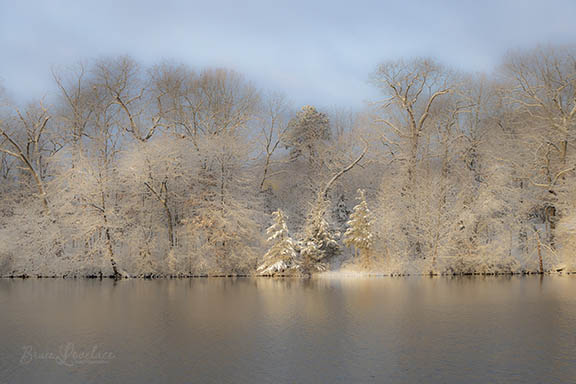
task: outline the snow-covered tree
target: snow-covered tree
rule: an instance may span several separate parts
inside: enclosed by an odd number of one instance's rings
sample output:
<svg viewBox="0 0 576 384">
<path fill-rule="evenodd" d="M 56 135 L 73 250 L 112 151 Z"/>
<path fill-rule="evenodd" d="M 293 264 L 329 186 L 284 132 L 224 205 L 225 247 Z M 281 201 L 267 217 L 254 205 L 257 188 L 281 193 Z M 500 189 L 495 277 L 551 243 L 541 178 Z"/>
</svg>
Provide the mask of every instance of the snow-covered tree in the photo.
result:
<svg viewBox="0 0 576 384">
<path fill-rule="evenodd" d="M 329 118 L 323 113 L 317 111 L 315 107 L 306 105 L 297 113 L 296 117 L 289 122 L 286 134 L 283 138 L 284 143 L 291 151 L 292 157 L 296 158 L 304 153 L 307 158 L 309 163 L 313 163 L 317 154 L 319 144 L 322 140 L 326 140 L 330 138 Z"/>
<path fill-rule="evenodd" d="M 305 272 L 309 272 L 328 269 L 327 261 L 338 253 L 339 249 L 337 239 L 341 234 L 332 230 L 326 218 L 329 201 L 320 193 L 311 208 L 307 217 L 304 230 L 304 237 L 300 248 L 302 267 Z"/>
<path fill-rule="evenodd" d="M 238 132 L 234 133 L 223 132 L 219 135 L 205 137 L 198 141 L 203 165 L 188 202 L 188 216 L 185 220 L 188 224 L 188 238 L 191 256 L 195 258 L 196 270 L 199 273 L 246 273 L 253 272 L 256 266 L 262 231 L 260 219 L 262 217 L 255 179 L 248 166 L 249 145 Z"/>
<path fill-rule="evenodd" d="M 263 263 L 258 267 L 257 272 L 262 275 L 273 275 L 277 273 L 287 271 L 295 266 L 296 252 L 294 242 L 289 233 L 286 222 L 286 216 L 282 210 L 278 210 L 272 213 L 274 223 L 267 229 L 268 241 L 272 244 L 265 255 Z"/>
<path fill-rule="evenodd" d="M 366 201 L 364 190 L 358 189 L 358 199 L 360 202 L 355 206 L 348 222 L 348 228 L 344 234 L 343 243 L 348 246 L 354 247 L 355 258 L 362 255 L 362 264 L 366 267 L 370 267 L 370 252 L 373 245 L 374 236 L 372 227 L 373 223 L 373 218 Z"/>
</svg>

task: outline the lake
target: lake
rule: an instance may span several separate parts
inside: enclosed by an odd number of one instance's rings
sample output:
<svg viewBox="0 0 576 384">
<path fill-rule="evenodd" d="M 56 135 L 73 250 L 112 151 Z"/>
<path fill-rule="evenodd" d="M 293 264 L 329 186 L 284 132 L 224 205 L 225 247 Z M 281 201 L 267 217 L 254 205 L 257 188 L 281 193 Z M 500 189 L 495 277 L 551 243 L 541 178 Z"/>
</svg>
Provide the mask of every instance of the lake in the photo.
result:
<svg viewBox="0 0 576 384">
<path fill-rule="evenodd" d="M 564 276 L 355 278 L 272 279 L 264 278 L 206 278 L 175 280 L 130 280 L 114 282 L 110 280 L 0 279 L 0 384 L 41 383 L 453 383 L 576 383 L 576 276 Z"/>
</svg>

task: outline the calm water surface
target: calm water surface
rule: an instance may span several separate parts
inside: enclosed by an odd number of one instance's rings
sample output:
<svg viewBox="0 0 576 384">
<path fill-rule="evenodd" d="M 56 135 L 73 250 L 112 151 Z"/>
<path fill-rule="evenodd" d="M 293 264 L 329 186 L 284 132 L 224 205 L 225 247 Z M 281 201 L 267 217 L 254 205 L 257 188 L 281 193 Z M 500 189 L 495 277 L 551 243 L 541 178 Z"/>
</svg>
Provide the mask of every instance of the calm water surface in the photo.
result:
<svg viewBox="0 0 576 384">
<path fill-rule="evenodd" d="M 355 382 L 402 383 L 576 383 L 576 276 L 549 277 L 431 278 L 313 279 L 208 279 L 143 281 L 45 280 L 0 280 L 0 384 L 43 383 L 347 383 Z"/>
</svg>

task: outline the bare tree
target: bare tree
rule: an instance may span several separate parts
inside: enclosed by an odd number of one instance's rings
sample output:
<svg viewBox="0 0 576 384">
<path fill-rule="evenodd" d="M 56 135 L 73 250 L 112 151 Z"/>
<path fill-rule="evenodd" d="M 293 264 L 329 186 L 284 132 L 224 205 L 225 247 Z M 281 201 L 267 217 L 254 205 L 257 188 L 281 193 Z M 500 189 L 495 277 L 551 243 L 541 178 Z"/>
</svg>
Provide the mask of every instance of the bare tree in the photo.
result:
<svg viewBox="0 0 576 384">
<path fill-rule="evenodd" d="M 395 142 L 393 136 L 407 146 L 402 159 L 407 162 L 407 173 L 409 182 L 413 181 L 416 166 L 421 146 L 421 138 L 436 101 L 442 96 L 453 91 L 449 76 L 440 66 L 432 61 L 424 59 L 419 59 L 409 62 L 399 61 L 386 63 L 379 65 L 373 77 L 373 81 L 388 97 L 379 103 L 382 110 L 385 115 L 377 120 L 391 130 L 391 137 L 385 139 L 390 142 Z"/>
<path fill-rule="evenodd" d="M 534 166 L 531 173 L 524 176 L 545 192 L 541 197 L 549 244 L 554 247 L 554 235 L 558 212 L 563 201 L 559 194 L 568 177 L 573 178 L 574 164 L 574 156 L 570 156 L 569 148 L 574 145 L 576 124 L 576 56 L 573 48 L 541 47 L 531 51 L 512 53 L 505 60 L 502 70 L 511 84 L 506 93 L 506 100 L 514 107 L 518 114 L 524 114 L 523 122 L 529 121 L 522 133 L 525 141 L 533 148 Z"/>
<path fill-rule="evenodd" d="M 270 96 L 264 104 L 261 121 L 261 130 L 260 141 L 261 139 L 264 155 L 264 162 L 261 181 L 260 182 L 260 190 L 263 191 L 266 180 L 271 176 L 269 174 L 272 163 L 272 157 L 285 136 L 288 127 L 285 121 L 287 106 L 285 97 L 279 94 L 275 94 Z"/>
<path fill-rule="evenodd" d="M 13 157 L 19 160 L 23 168 L 31 177 L 37 189 L 38 195 L 42 202 L 45 211 L 48 215 L 50 211 L 45 184 L 46 168 L 47 166 L 45 157 L 53 154 L 60 149 L 59 145 L 53 146 L 49 150 L 50 143 L 46 139 L 45 135 L 48 123 L 51 117 L 46 108 L 41 103 L 36 107 L 32 106 L 22 113 L 17 107 L 15 111 L 16 116 L 12 118 L 10 123 L 6 121 L 0 120 L 0 134 L 2 138 L 0 142 L 0 152 Z"/>
</svg>

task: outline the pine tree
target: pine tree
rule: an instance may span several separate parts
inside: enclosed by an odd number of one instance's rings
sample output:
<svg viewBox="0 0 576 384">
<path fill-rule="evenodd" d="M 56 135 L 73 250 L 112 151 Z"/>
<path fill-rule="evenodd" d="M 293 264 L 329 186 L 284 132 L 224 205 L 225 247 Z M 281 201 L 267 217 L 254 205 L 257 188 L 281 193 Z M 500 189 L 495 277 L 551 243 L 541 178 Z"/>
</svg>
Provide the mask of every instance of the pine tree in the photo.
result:
<svg viewBox="0 0 576 384">
<path fill-rule="evenodd" d="M 268 240 L 272 245 L 264 257 L 264 262 L 258 267 L 257 272 L 263 275 L 272 275 L 278 272 L 283 272 L 293 267 L 296 256 L 293 239 L 290 237 L 286 222 L 286 217 L 282 210 L 278 210 L 272 214 L 275 222 L 267 229 Z"/>
<path fill-rule="evenodd" d="M 289 123 L 287 132 L 283 139 L 284 145 L 291 150 L 291 155 L 293 160 L 303 154 L 307 156 L 310 163 L 315 161 L 316 154 L 318 144 L 323 140 L 328 140 L 330 137 L 329 119 L 325 114 L 317 111 L 314 106 L 305 105 Z"/>
<path fill-rule="evenodd" d="M 369 267 L 369 254 L 373 244 L 373 234 L 372 229 L 373 219 L 365 198 L 365 191 L 359 189 L 357 198 L 360 202 L 355 206 L 348 222 L 348 228 L 344 235 L 344 244 L 355 248 L 355 259 L 359 256 L 357 253 L 358 251 L 363 258 L 363 263 L 365 267 Z"/>
<path fill-rule="evenodd" d="M 305 237 L 302 243 L 301 252 L 303 268 L 307 273 L 314 270 L 324 270 L 327 268 L 325 261 L 336 254 L 339 250 L 337 239 L 339 233 L 331 230 L 329 224 L 326 219 L 326 213 L 329 203 L 322 195 L 319 195 L 307 218 L 304 233 Z"/>
</svg>

